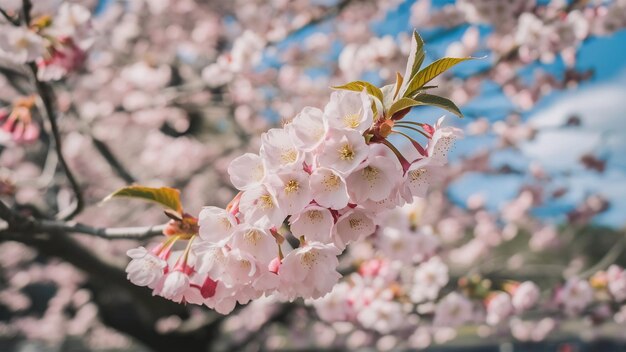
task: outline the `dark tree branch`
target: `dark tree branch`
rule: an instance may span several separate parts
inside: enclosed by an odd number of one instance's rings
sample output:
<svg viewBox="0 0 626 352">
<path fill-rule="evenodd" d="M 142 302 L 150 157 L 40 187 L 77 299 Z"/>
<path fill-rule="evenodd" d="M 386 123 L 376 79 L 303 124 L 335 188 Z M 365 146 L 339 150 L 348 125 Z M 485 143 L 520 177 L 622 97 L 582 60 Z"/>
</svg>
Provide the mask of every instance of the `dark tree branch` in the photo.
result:
<svg viewBox="0 0 626 352">
<path fill-rule="evenodd" d="M 19 26 L 19 19 L 13 17 L 8 14 L 7 12 L 0 8 L 0 14 L 9 22 L 13 25 L 15 26 Z"/>
<path fill-rule="evenodd" d="M 53 103 L 51 88 L 45 83 L 40 81 L 37 77 L 38 68 L 34 63 L 30 63 L 29 66 L 31 70 L 36 88 L 44 106 L 44 110 L 50 124 L 52 139 L 60 164 L 64 171 L 72 189 L 75 195 L 76 200 L 73 208 L 60 212 L 57 217 L 64 220 L 68 220 L 73 218 L 83 210 L 84 205 L 84 201 L 81 189 L 76 178 L 66 161 L 63 155 L 61 138 Z"/>
<path fill-rule="evenodd" d="M 85 234 L 111 240 L 120 239 L 129 239 L 142 240 L 157 236 L 162 235 L 166 224 L 160 225 L 140 227 L 100 228 L 94 227 L 76 222 L 45 219 L 39 219 L 23 216 L 9 208 L 5 203 L 0 201 L 0 218 L 7 222 L 9 231 L 19 232 L 27 236 L 46 233 L 61 233 L 66 234 L 70 233 Z"/>
<path fill-rule="evenodd" d="M 117 158 L 110 149 L 105 143 L 94 136 L 90 135 L 92 142 L 97 150 L 100 154 L 107 162 L 111 167 L 115 173 L 129 185 L 135 183 L 136 180 Z"/>
<path fill-rule="evenodd" d="M 53 232 L 76 233 L 92 235 L 98 237 L 111 240 L 120 239 L 129 239 L 142 240 L 161 235 L 167 224 L 160 225 L 140 227 L 101 228 L 92 227 L 81 223 L 73 222 L 65 222 L 50 220 L 42 220 L 33 228 L 38 232 Z"/>
<path fill-rule="evenodd" d="M 37 76 L 38 70 L 36 63 L 29 63 L 29 66 L 37 92 L 40 97 L 44 107 L 45 114 L 50 123 L 52 138 L 59 161 L 74 192 L 76 200 L 73 209 L 60 212 L 57 217 L 64 220 L 71 219 L 81 212 L 84 206 L 84 201 L 81 189 L 75 177 L 65 159 L 62 152 L 62 144 L 56 115 L 54 110 L 54 106 L 52 89 L 45 83 L 40 81 Z M 32 4 L 30 0 L 23 0 L 22 15 L 25 25 L 28 26 L 31 20 L 30 11 L 31 13 Z"/>
<path fill-rule="evenodd" d="M 132 285 L 127 280 L 124 270 L 106 261 L 71 237 L 62 232 L 50 232 L 48 236 L 31 236 L 11 231 L 0 231 L 0 240 L 10 240 L 23 243 L 34 248 L 44 256 L 60 258 L 87 274 L 87 287 L 93 295 L 94 301 L 98 306 L 100 317 L 105 324 L 135 338 L 155 351 L 175 351 L 184 346 L 191 351 L 209 350 L 219 331 L 223 318 L 215 313 L 207 313 L 216 317 L 207 324 L 201 326 L 196 330 L 183 332 L 163 333 L 156 329 L 155 322 L 161 318 L 175 315 L 185 319 L 189 317 L 188 309 L 183 305 L 153 296 L 149 289 Z"/>
</svg>

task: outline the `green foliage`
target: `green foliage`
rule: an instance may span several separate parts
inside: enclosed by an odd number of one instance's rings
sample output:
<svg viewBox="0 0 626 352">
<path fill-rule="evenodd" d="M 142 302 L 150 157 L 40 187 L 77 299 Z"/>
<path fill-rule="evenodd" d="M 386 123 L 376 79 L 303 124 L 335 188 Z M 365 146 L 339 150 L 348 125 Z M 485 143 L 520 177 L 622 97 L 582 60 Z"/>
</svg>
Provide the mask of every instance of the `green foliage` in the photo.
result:
<svg viewBox="0 0 626 352">
<path fill-rule="evenodd" d="M 382 104 L 383 100 L 383 93 L 379 88 L 368 82 L 362 81 L 354 81 L 344 85 L 332 87 L 333 89 L 337 89 L 355 91 L 360 92 L 365 89 L 370 96 L 376 97 Z"/>
<path fill-rule="evenodd" d="M 474 58 L 469 57 L 467 58 L 444 58 L 437 60 L 413 76 L 410 80 L 407 86 L 404 96 L 410 96 L 414 94 L 418 90 L 423 87 L 427 83 L 450 68 L 461 62 L 469 60 Z"/>
<path fill-rule="evenodd" d="M 424 44 L 423 40 L 416 30 L 413 34 L 413 39 L 411 44 L 411 48 L 406 68 L 404 77 L 408 83 L 409 80 L 415 76 L 415 75 L 420 69 L 425 57 Z M 402 82 L 399 83 L 402 84 Z"/>
<path fill-rule="evenodd" d="M 419 105 L 423 105 L 424 104 L 420 102 L 410 98 L 404 97 L 398 100 L 392 104 L 388 111 L 387 116 L 391 117 L 395 113 L 411 107 Z"/>
<path fill-rule="evenodd" d="M 396 74 L 396 82 L 385 86 L 380 89 L 365 81 L 355 81 L 332 88 L 360 92 L 364 90 L 371 96 L 377 98 L 372 105 L 375 115 L 379 112 L 383 113 L 386 118 L 390 118 L 395 114 L 419 105 L 428 105 L 442 108 L 462 118 L 462 113 L 452 101 L 446 98 L 424 93 L 427 89 L 436 88 L 436 86 L 426 84 L 430 81 L 457 64 L 472 59 L 471 57 L 461 58 L 444 58 L 437 60 L 420 71 L 422 65 L 425 58 L 424 41 L 418 33 L 414 31 L 410 52 L 404 76 L 399 73 Z"/>
<path fill-rule="evenodd" d="M 434 95 L 423 93 L 421 93 L 415 96 L 414 100 L 419 103 L 418 105 L 427 105 L 439 107 L 453 113 L 459 117 L 463 117 L 462 113 L 456 105 L 450 100 L 446 98 Z"/>
<path fill-rule="evenodd" d="M 103 202 L 107 201 L 113 198 L 122 197 L 126 197 L 135 198 L 158 203 L 175 212 L 177 215 L 182 216 L 182 204 L 180 200 L 180 191 L 174 188 L 166 187 L 155 188 L 136 185 L 124 187 L 114 192 L 105 198 Z"/>
</svg>

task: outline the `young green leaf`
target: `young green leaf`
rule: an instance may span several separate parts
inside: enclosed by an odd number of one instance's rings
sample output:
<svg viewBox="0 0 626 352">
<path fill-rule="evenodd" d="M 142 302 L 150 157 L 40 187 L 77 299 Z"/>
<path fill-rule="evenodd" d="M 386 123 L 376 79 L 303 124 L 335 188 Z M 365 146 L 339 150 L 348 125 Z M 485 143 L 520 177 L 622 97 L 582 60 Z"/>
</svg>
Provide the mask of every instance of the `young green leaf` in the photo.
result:
<svg viewBox="0 0 626 352">
<path fill-rule="evenodd" d="M 404 79 L 402 75 L 398 72 L 396 72 L 396 80 L 393 97 L 394 101 L 396 99 L 404 81 Z"/>
<path fill-rule="evenodd" d="M 404 110 L 404 109 L 419 105 L 423 105 L 424 104 L 413 99 L 405 97 L 401 98 L 392 104 L 387 113 L 387 116 L 390 117 L 397 112 Z"/>
<path fill-rule="evenodd" d="M 105 198 L 103 202 L 107 201 L 113 198 L 120 197 L 127 197 L 141 199 L 158 203 L 182 215 L 182 204 L 180 200 L 180 191 L 176 189 L 167 187 L 155 188 L 135 185 L 122 188 L 114 192 Z"/>
<path fill-rule="evenodd" d="M 410 81 L 405 92 L 404 96 L 410 96 L 414 94 L 416 90 L 420 89 L 427 83 L 439 75 L 455 65 L 461 62 L 469 60 L 474 58 L 469 57 L 465 58 L 443 58 L 435 61 L 421 71 L 416 74 Z"/>
<path fill-rule="evenodd" d="M 406 92 L 409 82 L 418 72 L 423 62 L 425 57 L 424 44 L 423 40 L 416 30 L 414 31 L 412 40 L 411 47 L 405 72 L 403 79 L 398 92 L 396 92 L 396 96 L 405 96 L 404 93 Z"/>
<path fill-rule="evenodd" d="M 391 84 L 381 87 L 381 91 L 383 95 L 383 105 L 384 111 L 387 111 L 393 103 L 394 97 L 394 88 L 395 84 Z"/>
<path fill-rule="evenodd" d="M 422 93 L 415 96 L 414 100 L 422 105 L 426 105 L 439 107 L 453 113 L 459 117 L 463 117 L 463 116 L 459 108 L 450 100 L 446 98 L 434 95 Z"/>
<path fill-rule="evenodd" d="M 354 81 L 344 85 L 332 87 L 333 89 L 337 89 L 355 91 L 360 92 L 366 89 L 367 93 L 377 98 L 381 103 L 383 100 L 383 95 L 380 89 L 368 82 L 362 81 Z"/>
<path fill-rule="evenodd" d="M 408 81 L 419 71 L 423 62 L 425 57 L 424 44 L 423 40 L 416 30 L 414 31 L 411 45 L 411 49 L 409 55 L 407 65 L 405 70 L 404 79 Z"/>
</svg>

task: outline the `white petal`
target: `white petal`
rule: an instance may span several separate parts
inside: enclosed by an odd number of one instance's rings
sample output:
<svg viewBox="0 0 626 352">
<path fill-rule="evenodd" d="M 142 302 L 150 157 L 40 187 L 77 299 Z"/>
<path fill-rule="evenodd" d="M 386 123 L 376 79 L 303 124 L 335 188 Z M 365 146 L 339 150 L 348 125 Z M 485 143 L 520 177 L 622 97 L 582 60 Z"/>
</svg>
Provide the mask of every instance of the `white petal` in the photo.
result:
<svg viewBox="0 0 626 352">
<path fill-rule="evenodd" d="M 247 153 L 233 160 L 228 167 L 228 172 L 230 176 L 231 183 L 239 190 L 245 190 L 260 185 L 264 180 L 266 172 L 261 157 L 255 154 Z"/>
<path fill-rule="evenodd" d="M 296 217 L 291 219 L 291 224 L 290 229 L 296 238 L 304 236 L 307 241 L 318 241 L 324 243 L 332 243 L 331 234 L 332 228 L 334 224 L 334 220 L 331 212 L 327 209 L 319 206 L 311 205 L 305 209 Z"/>
<path fill-rule="evenodd" d="M 327 168 L 317 168 L 312 174 L 310 180 L 310 187 L 313 193 L 314 200 L 321 206 L 338 210 L 347 206 L 349 198 L 345 181 L 339 174 Z"/>
</svg>

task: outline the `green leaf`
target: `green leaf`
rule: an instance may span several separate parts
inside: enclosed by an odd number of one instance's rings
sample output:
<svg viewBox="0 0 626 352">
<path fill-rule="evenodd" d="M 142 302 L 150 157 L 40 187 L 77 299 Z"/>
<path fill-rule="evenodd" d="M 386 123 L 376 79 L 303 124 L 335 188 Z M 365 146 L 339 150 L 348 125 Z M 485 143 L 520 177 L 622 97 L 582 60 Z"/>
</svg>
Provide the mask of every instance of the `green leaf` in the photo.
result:
<svg viewBox="0 0 626 352">
<path fill-rule="evenodd" d="M 388 117 L 390 117 L 397 112 L 404 110 L 404 109 L 419 105 L 423 105 L 424 104 L 413 99 L 405 97 L 403 97 L 391 105 L 387 114 Z"/>
<path fill-rule="evenodd" d="M 420 69 L 425 57 L 424 44 L 423 40 L 417 31 L 414 31 L 412 40 L 411 47 L 407 64 L 405 71 L 404 78 L 407 81 L 414 77 L 414 76 Z"/>
<path fill-rule="evenodd" d="M 427 83 L 439 75 L 455 65 L 461 62 L 469 60 L 474 58 L 469 57 L 465 58 L 443 58 L 435 61 L 421 71 L 416 74 L 410 81 L 405 92 L 404 96 L 410 96 L 414 94 L 416 90 L 420 89 Z"/>
<path fill-rule="evenodd" d="M 362 81 L 354 81 L 344 85 L 332 87 L 333 89 L 337 89 L 355 91 L 360 92 L 366 89 L 367 93 L 375 97 L 382 103 L 383 99 L 383 95 L 380 89 L 368 82 Z"/>
<path fill-rule="evenodd" d="M 384 111 L 387 111 L 393 103 L 394 96 L 394 92 L 393 92 L 395 84 L 391 84 L 381 87 L 381 91 L 383 95 L 383 105 Z"/>
<path fill-rule="evenodd" d="M 180 200 L 180 191 L 174 188 L 166 187 L 155 188 L 135 185 L 122 188 L 114 192 L 105 198 L 103 202 L 107 201 L 113 198 L 122 197 L 127 197 L 141 199 L 158 203 L 182 215 L 182 204 Z"/>
<path fill-rule="evenodd" d="M 402 97 L 406 95 L 404 94 L 407 90 L 408 85 L 411 79 L 417 74 L 420 69 L 425 57 L 424 42 L 420 35 L 419 35 L 417 31 L 414 31 L 410 50 L 403 80 L 398 91 L 396 93 L 394 99 L 398 96 Z"/>
<path fill-rule="evenodd" d="M 398 72 L 396 72 L 396 81 L 394 90 L 393 99 L 394 99 L 397 97 L 400 90 L 402 86 L 404 79 L 402 75 Z"/>
<path fill-rule="evenodd" d="M 423 93 L 417 95 L 413 100 L 417 102 L 421 105 L 425 105 L 434 106 L 441 108 L 453 113 L 459 117 L 463 117 L 463 116 L 459 108 L 450 100 L 446 98 L 434 95 Z"/>
</svg>

